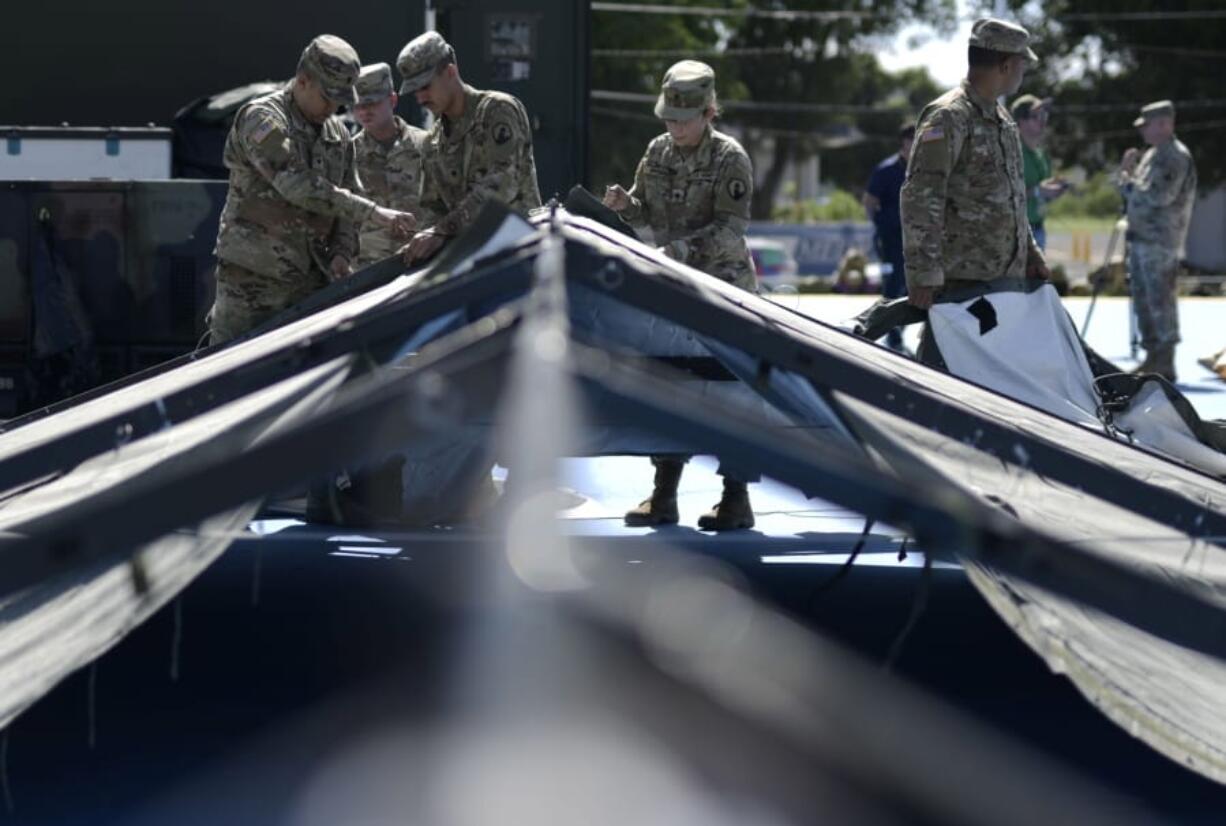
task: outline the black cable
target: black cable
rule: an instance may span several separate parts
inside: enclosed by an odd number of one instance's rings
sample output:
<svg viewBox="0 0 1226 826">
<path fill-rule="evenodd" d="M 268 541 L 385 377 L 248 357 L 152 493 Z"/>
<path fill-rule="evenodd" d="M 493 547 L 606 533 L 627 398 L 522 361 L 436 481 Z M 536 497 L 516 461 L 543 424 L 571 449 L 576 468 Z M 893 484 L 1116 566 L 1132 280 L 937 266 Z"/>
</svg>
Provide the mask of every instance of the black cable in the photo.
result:
<svg viewBox="0 0 1226 826">
<path fill-rule="evenodd" d="M 808 600 L 810 607 L 822 595 L 828 591 L 848 574 L 865 545 L 870 532 L 875 522 L 871 519 L 866 519 L 865 525 L 857 542 L 847 559 L 836 572 L 817 584 L 810 593 Z"/>
<path fill-rule="evenodd" d="M 900 656 L 907 640 L 926 609 L 929 595 L 932 564 L 932 556 L 925 552 L 919 585 L 906 622 L 891 645 L 883 666 L 884 671 L 891 672 Z"/>
</svg>

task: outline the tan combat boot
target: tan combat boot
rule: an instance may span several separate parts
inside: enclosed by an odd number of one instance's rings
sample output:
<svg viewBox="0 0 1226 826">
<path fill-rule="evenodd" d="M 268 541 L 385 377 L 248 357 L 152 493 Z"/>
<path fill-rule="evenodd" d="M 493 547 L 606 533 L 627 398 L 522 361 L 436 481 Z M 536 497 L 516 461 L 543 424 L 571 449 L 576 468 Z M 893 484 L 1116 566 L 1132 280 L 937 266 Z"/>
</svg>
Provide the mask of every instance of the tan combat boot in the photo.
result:
<svg viewBox="0 0 1226 826">
<path fill-rule="evenodd" d="M 1226 349 L 1222 349 L 1212 354 L 1199 358 L 1196 362 L 1211 372 L 1219 373 L 1218 363 L 1223 362 L 1226 366 Z"/>
<path fill-rule="evenodd" d="M 720 501 L 708 512 L 699 518 L 698 527 L 703 530 L 722 531 L 753 528 L 755 521 L 748 495 L 746 482 L 723 477 L 723 493 Z"/>
<path fill-rule="evenodd" d="M 681 460 L 658 458 L 653 460 L 655 467 L 654 487 L 651 496 L 625 514 L 624 519 L 626 525 L 632 527 L 646 527 L 671 524 L 677 524 L 679 517 L 677 502 L 677 490 L 685 463 Z"/>
</svg>

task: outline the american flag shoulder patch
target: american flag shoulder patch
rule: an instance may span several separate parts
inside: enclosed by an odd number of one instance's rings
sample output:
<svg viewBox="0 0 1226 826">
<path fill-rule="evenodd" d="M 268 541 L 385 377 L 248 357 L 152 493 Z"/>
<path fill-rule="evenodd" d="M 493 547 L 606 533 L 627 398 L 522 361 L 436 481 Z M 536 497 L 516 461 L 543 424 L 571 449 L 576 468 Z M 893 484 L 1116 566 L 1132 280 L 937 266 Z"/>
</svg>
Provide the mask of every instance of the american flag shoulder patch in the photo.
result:
<svg viewBox="0 0 1226 826">
<path fill-rule="evenodd" d="M 926 142 L 943 139 L 944 135 L 943 128 L 939 127 L 932 127 L 925 131 L 921 136 L 921 143 Z"/>
<path fill-rule="evenodd" d="M 277 126 L 271 117 L 262 117 L 252 132 L 252 139 L 258 143 L 262 143 L 267 137 Z"/>
</svg>

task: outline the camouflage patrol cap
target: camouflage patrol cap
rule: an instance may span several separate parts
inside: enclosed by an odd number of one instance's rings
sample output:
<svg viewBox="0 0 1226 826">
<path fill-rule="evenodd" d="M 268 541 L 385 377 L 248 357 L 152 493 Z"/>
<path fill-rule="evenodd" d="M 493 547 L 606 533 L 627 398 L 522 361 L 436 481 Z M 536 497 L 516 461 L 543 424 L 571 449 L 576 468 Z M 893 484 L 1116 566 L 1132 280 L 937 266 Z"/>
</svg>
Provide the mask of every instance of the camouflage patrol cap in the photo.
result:
<svg viewBox="0 0 1226 826">
<path fill-rule="evenodd" d="M 304 72 L 319 83 L 325 97 L 338 104 L 351 105 L 358 100 L 353 87 L 360 70 L 360 61 L 356 52 L 346 41 L 333 35 L 324 34 L 313 39 L 303 52 L 298 65 L 298 72 Z"/>
<path fill-rule="evenodd" d="M 715 77 L 713 69 L 705 63 L 692 60 L 682 60 L 668 69 L 663 79 L 661 92 L 654 109 L 656 116 L 665 120 L 689 120 L 701 114 L 715 99 L 714 83 Z"/>
<path fill-rule="evenodd" d="M 973 23 L 968 45 L 988 50 L 1009 54 L 1017 54 L 1025 56 L 1029 64 L 1033 65 L 1038 63 L 1037 55 L 1029 48 L 1029 34 L 1026 29 L 1016 24 L 993 18 L 980 18 Z"/>
<path fill-rule="evenodd" d="M 403 48 L 397 59 L 397 66 L 402 78 L 400 93 L 407 94 L 415 92 L 428 84 L 442 65 L 447 61 L 455 62 L 454 50 L 438 32 L 430 31 L 416 37 Z"/>
<path fill-rule="evenodd" d="M 1169 117 L 1174 118 L 1175 114 L 1175 110 L 1173 102 L 1169 100 L 1163 100 L 1147 104 L 1141 108 L 1139 115 L 1133 123 L 1133 127 L 1140 127 L 1146 122 L 1161 117 Z"/>
<path fill-rule="evenodd" d="M 389 98 L 393 92 L 393 85 L 391 67 L 386 63 L 377 63 L 363 67 L 355 84 L 359 104 L 375 103 Z"/>
</svg>

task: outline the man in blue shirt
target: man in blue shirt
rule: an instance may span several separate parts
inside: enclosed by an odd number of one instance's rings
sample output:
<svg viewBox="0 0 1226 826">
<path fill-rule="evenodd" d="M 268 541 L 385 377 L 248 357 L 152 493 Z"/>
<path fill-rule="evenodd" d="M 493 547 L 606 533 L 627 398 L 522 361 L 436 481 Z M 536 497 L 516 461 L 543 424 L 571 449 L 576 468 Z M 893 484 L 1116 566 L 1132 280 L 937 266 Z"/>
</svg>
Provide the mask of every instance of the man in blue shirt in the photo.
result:
<svg viewBox="0 0 1226 826">
<path fill-rule="evenodd" d="M 875 226 L 875 244 L 878 258 L 883 266 L 882 293 L 885 298 L 897 298 L 907 295 L 899 198 L 906 175 L 907 160 L 910 154 L 915 132 L 915 125 L 906 125 L 900 131 L 900 151 L 881 162 L 874 170 L 867 185 L 863 200 L 866 213 Z M 896 350 L 903 350 L 902 334 L 897 328 L 887 334 L 887 345 Z"/>
</svg>

